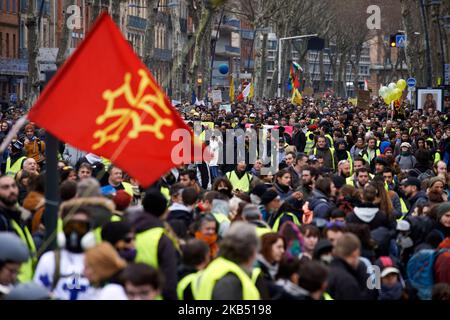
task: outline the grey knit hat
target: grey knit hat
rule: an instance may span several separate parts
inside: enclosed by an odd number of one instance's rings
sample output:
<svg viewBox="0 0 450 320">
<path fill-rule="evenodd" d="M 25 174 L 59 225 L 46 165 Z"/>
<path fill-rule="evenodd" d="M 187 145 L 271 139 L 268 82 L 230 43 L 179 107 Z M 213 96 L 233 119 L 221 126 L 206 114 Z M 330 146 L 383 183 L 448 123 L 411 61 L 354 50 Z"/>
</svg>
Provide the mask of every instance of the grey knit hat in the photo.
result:
<svg viewBox="0 0 450 320">
<path fill-rule="evenodd" d="M 440 220 L 445 213 L 450 212 L 450 202 L 445 202 L 441 204 L 440 204 L 437 210 L 437 220 L 440 221 Z"/>
</svg>

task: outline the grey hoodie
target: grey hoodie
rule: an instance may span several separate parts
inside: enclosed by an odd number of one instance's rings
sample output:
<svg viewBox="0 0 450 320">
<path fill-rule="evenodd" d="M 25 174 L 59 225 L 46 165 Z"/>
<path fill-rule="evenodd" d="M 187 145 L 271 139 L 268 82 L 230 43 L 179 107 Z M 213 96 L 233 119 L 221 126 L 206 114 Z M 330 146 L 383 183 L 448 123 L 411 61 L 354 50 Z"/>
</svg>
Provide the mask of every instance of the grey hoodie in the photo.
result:
<svg viewBox="0 0 450 320">
<path fill-rule="evenodd" d="M 364 207 L 355 207 L 354 210 L 355 215 L 361 220 L 367 223 L 370 223 L 374 218 L 376 214 L 379 210 L 378 208 Z"/>
<path fill-rule="evenodd" d="M 214 199 L 212 203 L 212 206 L 211 213 L 217 213 L 225 215 L 228 218 L 230 210 L 229 202 L 225 200 L 215 199 Z M 229 220 L 225 220 L 220 223 L 218 233 L 218 237 L 222 238 L 224 234 L 228 229 L 230 225 L 230 221 Z"/>
</svg>

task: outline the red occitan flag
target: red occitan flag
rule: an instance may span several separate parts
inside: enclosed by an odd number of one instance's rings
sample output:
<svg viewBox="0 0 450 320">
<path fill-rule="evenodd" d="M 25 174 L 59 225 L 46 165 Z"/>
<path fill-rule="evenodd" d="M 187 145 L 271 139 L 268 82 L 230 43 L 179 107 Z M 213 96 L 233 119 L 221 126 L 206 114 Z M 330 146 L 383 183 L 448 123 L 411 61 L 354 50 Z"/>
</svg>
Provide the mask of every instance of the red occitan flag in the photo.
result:
<svg viewBox="0 0 450 320">
<path fill-rule="evenodd" d="M 58 138 L 78 148 L 109 159 L 139 181 L 142 186 L 147 187 L 176 164 L 172 158 L 172 150 L 180 141 L 171 141 L 172 132 L 177 129 L 185 129 L 192 136 L 192 130 L 184 123 L 146 67 L 135 54 L 129 44 L 108 14 L 104 13 L 98 20 L 85 40 L 67 61 L 50 82 L 28 115 L 28 119 L 47 130 Z M 192 146 L 194 139 L 187 142 Z"/>
</svg>

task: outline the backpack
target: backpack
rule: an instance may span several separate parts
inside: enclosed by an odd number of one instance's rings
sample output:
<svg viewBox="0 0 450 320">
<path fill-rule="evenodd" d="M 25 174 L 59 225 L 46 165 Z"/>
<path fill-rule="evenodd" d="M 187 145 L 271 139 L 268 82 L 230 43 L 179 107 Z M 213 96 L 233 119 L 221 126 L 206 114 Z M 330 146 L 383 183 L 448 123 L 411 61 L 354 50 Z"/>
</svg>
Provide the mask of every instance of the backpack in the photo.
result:
<svg viewBox="0 0 450 320">
<path fill-rule="evenodd" d="M 431 249 L 423 249 L 414 254 L 410 259 L 407 264 L 407 275 L 412 286 L 418 290 L 418 295 L 421 300 L 431 300 L 432 288 L 434 284 L 434 264 L 437 258 L 441 253 L 446 252 L 450 252 L 450 249 L 435 250 Z"/>
</svg>

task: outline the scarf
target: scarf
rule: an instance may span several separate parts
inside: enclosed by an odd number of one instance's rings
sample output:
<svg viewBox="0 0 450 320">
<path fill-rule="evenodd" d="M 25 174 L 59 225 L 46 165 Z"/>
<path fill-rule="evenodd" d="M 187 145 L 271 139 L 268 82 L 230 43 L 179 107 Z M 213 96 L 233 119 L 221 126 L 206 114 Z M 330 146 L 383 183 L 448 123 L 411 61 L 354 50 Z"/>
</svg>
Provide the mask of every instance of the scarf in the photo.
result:
<svg viewBox="0 0 450 320">
<path fill-rule="evenodd" d="M 401 282 L 397 282 L 395 285 L 391 286 L 387 286 L 382 284 L 379 293 L 379 300 L 398 300 L 401 298 L 403 291 L 403 286 Z"/>
<path fill-rule="evenodd" d="M 277 182 L 276 183 L 277 187 L 284 193 L 288 193 L 290 190 L 290 186 L 286 186 L 282 185 Z"/>
<path fill-rule="evenodd" d="M 278 263 L 272 264 L 266 260 L 264 256 L 260 254 L 259 253 L 257 258 L 260 263 L 266 267 L 271 278 L 271 279 L 275 279 L 278 272 L 279 265 Z"/>
<path fill-rule="evenodd" d="M 214 259 L 216 256 L 219 248 L 217 244 L 217 235 L 215 234 L 211 236 L 204 235 L 202 232 L 198 231 L 196 232 L 195 233 L 195 238 L 204 242 L 209 246 L 210 250 L 210 255 L 211 259 Z"/>
</svg>

